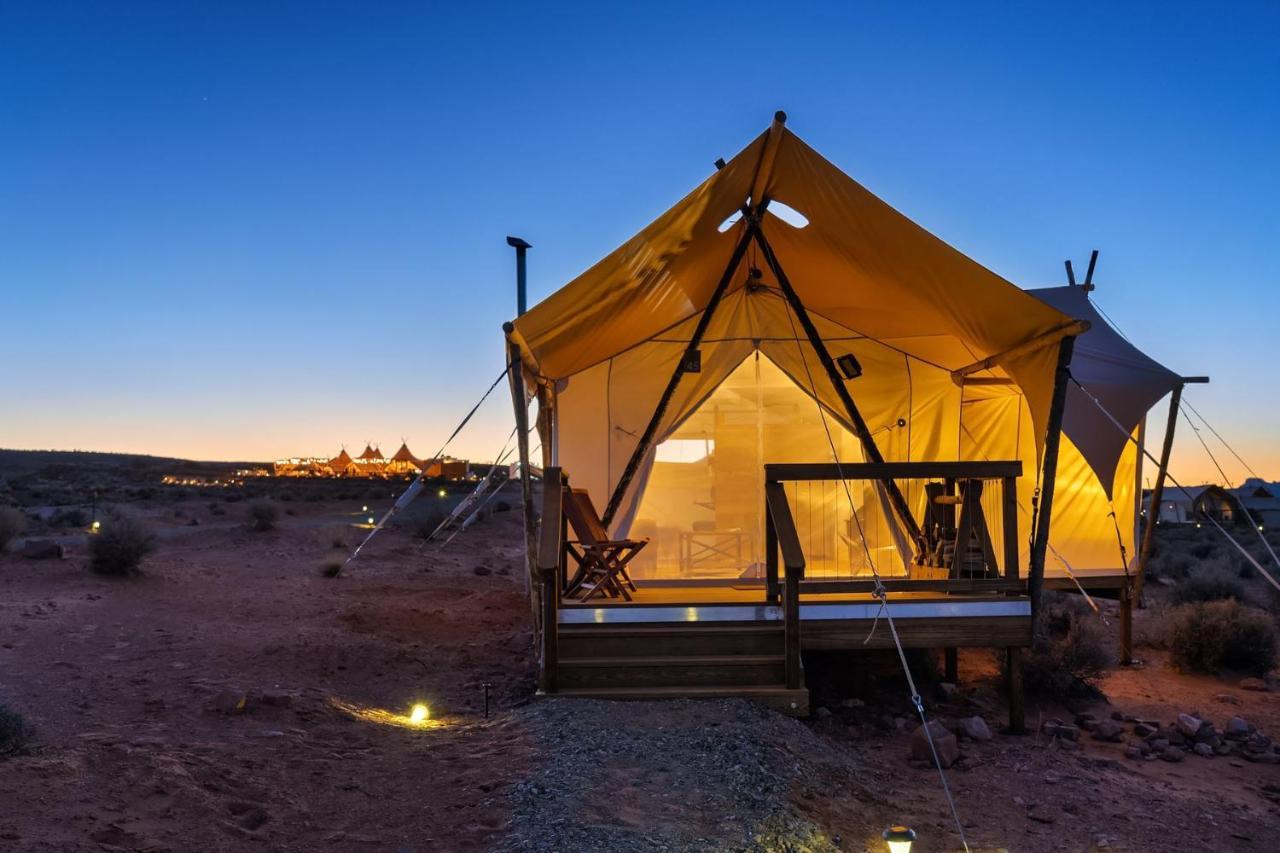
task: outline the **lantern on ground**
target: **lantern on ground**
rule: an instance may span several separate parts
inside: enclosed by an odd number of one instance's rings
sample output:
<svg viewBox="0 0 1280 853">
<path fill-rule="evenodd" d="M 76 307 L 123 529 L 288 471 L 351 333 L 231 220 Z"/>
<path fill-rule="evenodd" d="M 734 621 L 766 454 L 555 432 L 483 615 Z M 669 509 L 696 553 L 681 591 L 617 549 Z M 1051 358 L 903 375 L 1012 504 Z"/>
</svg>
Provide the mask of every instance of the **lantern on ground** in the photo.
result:
<svg viewBox="0 0 1280 853">
<path fill-rule="evenodd" d="M 912 845 L 916 838 L 916 833 L 908 827 L 900 825 L 894 825 L 884 831 L 883 836 L 888 848 L 889 853 L 910 853 Z"/>
</svg>

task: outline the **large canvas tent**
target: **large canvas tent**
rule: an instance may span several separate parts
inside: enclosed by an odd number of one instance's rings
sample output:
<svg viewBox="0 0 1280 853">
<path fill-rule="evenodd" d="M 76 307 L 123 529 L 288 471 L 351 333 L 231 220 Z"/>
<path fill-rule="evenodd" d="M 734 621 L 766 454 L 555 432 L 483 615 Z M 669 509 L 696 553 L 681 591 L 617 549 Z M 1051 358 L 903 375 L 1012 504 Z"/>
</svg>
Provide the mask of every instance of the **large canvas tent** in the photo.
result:
<svg viewBox="0 0 1280 853">
<path fill-rule="evenodd" d="M 833 452 L 843 461 L 1022 460 L 1018 497 L 1029 533 L 1046 451 L 1058 449 L 1050 408 L 1065 391 L 1064 369 L 1074 337 L 1099 324 L 1086 299 L 1029 294 L 941 241 L 859 185 L 777 122 L 677 204 L 596 265 L 507 326 L 525 394 L 540 400 L 544 465 L 557 465 L 603 509 L 612 532 L 656 539 L 637 568 L 639 577 L 701 579 L 758 574 L 764 537 L 761 470 L 771 462 L 831 462 Z M 808 552 L 810 577 L 859 577 L 873 568 L 888 574 L 907 574 L 925 499 L 922 481 L 865 485 L 849 497 L 834 484 L 791 494 Z M 1137 507 L 1137 453 L 1123 438 L 1109 442 L 1088 410 L 1092 402 L 1068 399 L 1066 439 L 1054 468 L 1067 483 L 1061 507 L 1052 515 L 1058 559 L 1046 568 L 1122 571 L 1112 504 Z M 1116 343 L 1105 329 L 1088 337 L 1099 353 L 1082 348 L 1082 360 L 1104 372 Z M 1136 403 L 1123 409 L 1136 432 L 1145 413 Z M 1132 523 L 1119 536 L 1133 554 Z M 1145 356 L 1123 353 L 1133 371 Z M 998 512 L 987 516 L 999 538 Z M 835 360 L 855 379 L 835 374 Z"/>
</svg>

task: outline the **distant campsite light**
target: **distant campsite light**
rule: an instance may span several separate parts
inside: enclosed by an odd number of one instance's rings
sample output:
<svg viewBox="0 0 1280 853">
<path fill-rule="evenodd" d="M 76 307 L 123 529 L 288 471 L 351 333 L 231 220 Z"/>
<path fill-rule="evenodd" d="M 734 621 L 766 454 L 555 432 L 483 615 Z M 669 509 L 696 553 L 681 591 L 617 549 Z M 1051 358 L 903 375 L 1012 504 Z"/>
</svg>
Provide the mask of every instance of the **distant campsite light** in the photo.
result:
<svg viewBox="0 0 1280 853">
<path fill-rule="evenodd" d="M 888 848 L 889 853 L 909 853 L 917 834 L 906 826 L 894 825 L 884 831 L 883 836 Z"/>
<path fill-rule="evenodd" d="M 421 703 L 417 703 L 412 706 L 409 716 L 410 723 L 414 725 L 421 725 L 429 719 L 429 710 L 426 704 Z"/>
<path fill-rule="evenodd" d="M 1260 524 L 1258 526 L 1258 531 L 1260 531 L 1260 532 L 1264 531 L 1264 525 Z"/>
<path fill-rule="evenodd" d="M 94 520 L 91 525 L 91 531 L 95 533 L 99 532 L 101 528 L 101 522 L 97 520 Z"/>
<path fill-rule="evenodd" d="M 369 508 L 368 505 L 363 505 L 362 508 L 362 512 L 368 512 Z"/>
<path fill-rule="evenodd" d="M 367 519 L 367 523 L 371 525 L 375 523 L 375 520 L 373 516 L 369 516 Z"/>
<path fill-rule="evenodd" d="M 443 498 L 447 496 L 447 492 L 445 489 L 441 488 L 438 493 L 439 498 Z"/>
</svg>

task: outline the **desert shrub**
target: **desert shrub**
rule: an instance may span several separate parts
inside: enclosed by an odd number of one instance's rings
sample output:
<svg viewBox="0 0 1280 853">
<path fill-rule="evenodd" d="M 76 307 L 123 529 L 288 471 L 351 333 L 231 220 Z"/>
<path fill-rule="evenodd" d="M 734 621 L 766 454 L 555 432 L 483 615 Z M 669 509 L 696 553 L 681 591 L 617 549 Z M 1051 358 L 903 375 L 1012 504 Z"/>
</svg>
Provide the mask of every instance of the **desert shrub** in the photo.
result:
<svg viewBox="0 0 1280 853">
<path fill-rule="evenodd" d="M 1216 565 L 1190 575 L 1180 580 L 1174 588 L 1173 599 L 1175 603 L 1180 604 L 1234 599 L 1238 601 L 1244 600 L 1245 594 L 1244 587 L 1239 578 L 1222 565 Z"/>
<path fill-rule="evenodd" d="M 21 754 L 25 751 L 32 735 L 32 729 L 22 714 L 12 709 L 0 700 L 0 758 Z"/>
<path fill-rule="evenodd" d="M 1036 633 L 1031 647 L 1023 657 L 1023 680 L 1025 690 L 1030 694 L 1063 700 L 1096 692 L 1095 684 L 1114 662 L 1098 622 L 1098 618 L 1080 597 L 1067 594 L 1046 594 L 1043 598 Z"/>
<path fill-rule="evenodd" d="M 1213 554 L 1216 549 L 1214 545 L 1210 543 L 1199 543 L 1192 546 L 1189 550 L 1192 556 L 1202 560 Z"/>
<path fill-rule="evenodd" d="M 60 510 L 51 516 L 49 523 L 52 527 L 63 528 L 83 528 L 88 526 L 89 520 L 85 512 L 78 508 Z"/>
<path fill-rule="evenodd" d="M 1235 599 L 1184 604 L 1171 612 L 1169 626 L 1169 644 L 1173 663 L 1180 669 L 1212 673 L 1227 669 L 1262 675 L 1274 667 L 1277 661 L 1277 628 L 1271 617 L 1263 611 L 1240 605 Z"/>
<path fill-rule="evenodd" d="M 432 506 L 427 509 L 415 515 L 413 519 L 414 529 L 418 536 L 424 539 L 430 536 L 438 527 L 444 519 L 444 514 L 438 507 Z"/>
<path fill-rule="evenodd" d="M 276 505 L 270 500 L 266 498 L 259 498 L 250 502 L 247 509 L 249 525 L 255 531 L 269 531 L 275 527 L 279 514 Z"/>
<path fill-rule="evenodd" d="M 320 569 L 321 575 L 325 577 L 337 577 L 341 572 L 345 560 L 340 555 L 334 555 L 322 562 Z"/>
<path fill-rule="evenodd" d="M 22 533 L 26 525 L 26 519 L 20 511 L 10 507 L 0 507 L 0 551 L 4 550 L 12 540 Z"/>
<path fill-rule="evenodd" d="M 1155 576 L 1176 580 L 1186 577 L 1190 572 L 1194 564 L 1192 558 L 1186 554 L 1169 551 L 1164 553 L 1159 558 L 1151 560 L 1151 571 Z"/>
<path fill-rule="evenodd" d="M 91 558 L 90 567 L 95 573 L 107 575 L 129 575 L 137 572 L 143 559 L 156 549 L 156 536 L 139 522 L 131 518 L 121 516 L 107 519 L 98 534 L 90 537 L 89 549 Z"/>
</svg>

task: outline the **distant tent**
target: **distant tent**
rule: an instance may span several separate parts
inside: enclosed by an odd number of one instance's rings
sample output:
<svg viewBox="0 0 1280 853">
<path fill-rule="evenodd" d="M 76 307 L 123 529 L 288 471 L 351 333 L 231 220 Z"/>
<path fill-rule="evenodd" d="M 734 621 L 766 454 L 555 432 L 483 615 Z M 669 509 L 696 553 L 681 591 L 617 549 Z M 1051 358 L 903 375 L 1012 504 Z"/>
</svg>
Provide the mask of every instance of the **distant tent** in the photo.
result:
<svg viewBox="0 0 1280 853">
<path fill-rule="evenodd" d="M 381 454 L 380 449 L 376 449 L 367 443 L 365 450 L 357 458 L 361 460 L 370 461 L 384 461 L 385 457 Z"/>
<path fill-rule="evenodd" d="M 391 474 L 417 474 L 424 468 L 426 463 L 412 454 L 406 443 L 402 442 L 401 446 L 388 462 L 386 468 L 387 472 Z"/>
<path fill-rule="evenodd" d="M 343 447 L 339 455 L 330 460 L 328 464 L 333 469 L 335 473 L 339 473 L 349 467 L 352 463 L 352 459 Z"/>
</svg>

